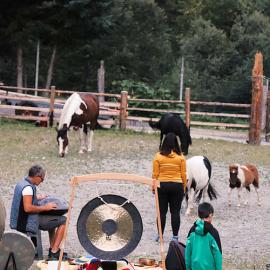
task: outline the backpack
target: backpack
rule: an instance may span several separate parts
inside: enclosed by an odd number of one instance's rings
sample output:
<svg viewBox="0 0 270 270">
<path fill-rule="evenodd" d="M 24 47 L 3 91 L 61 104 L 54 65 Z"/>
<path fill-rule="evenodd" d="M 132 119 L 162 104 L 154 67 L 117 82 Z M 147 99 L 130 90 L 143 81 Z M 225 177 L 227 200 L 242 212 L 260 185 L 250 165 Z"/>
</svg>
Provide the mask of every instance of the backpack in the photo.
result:
<svg viewBox="0 0 270 270">
<path fill-rule="evenodd" d="M 166 268 L 168 270 L 184 270 L 186 269 L 185 264 L 185 247 L 186 247 L 183 243 L 172 240 L 169 245 L 169 247 L 165 262 Z"/>
</svg>

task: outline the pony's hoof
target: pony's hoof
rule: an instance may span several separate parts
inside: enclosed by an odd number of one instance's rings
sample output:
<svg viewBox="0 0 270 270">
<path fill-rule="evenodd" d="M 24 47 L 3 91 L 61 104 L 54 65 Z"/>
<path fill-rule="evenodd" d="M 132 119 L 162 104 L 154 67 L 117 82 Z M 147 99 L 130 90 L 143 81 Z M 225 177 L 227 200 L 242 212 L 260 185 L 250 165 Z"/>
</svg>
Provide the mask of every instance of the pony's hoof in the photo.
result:
<svg viewBox="0 0 270 270">
<path fill-rule="evenodd" d="M 90 148 L 86 150 L 88 151 L 86 152 L 92 152 L 92 148 Z"/>
<path fill-rule="evenodd" d="M 230 203 L 229 201 L 228 206 L 231 207 L 231 202 Z"/>
<path fill-rule="evenodd" d="M 248 205 L 248 201 L 247 200 L 244 204 L 244 205 Z"/>
<path fill-rule="evenodd" d="M 261 202 L 258 202 L 257 205 L 260 206 L 261 206 Z"/>
<path fill-rule="evenodd" d="M 241 207 L 241 204 L 237 204 L 237 207 Z"/>
<path fill-rule="evenodd" d="M 83 150 L 78 150 L 80 151 L 77 153 L 82 154 L 85 152 Z"/>
</svg>

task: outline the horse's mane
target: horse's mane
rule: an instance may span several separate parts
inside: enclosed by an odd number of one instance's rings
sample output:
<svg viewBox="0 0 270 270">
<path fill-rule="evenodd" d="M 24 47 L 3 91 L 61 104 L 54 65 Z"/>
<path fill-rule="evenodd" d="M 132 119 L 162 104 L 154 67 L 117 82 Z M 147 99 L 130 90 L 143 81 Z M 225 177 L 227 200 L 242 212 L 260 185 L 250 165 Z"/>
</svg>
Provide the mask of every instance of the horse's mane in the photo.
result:
<svg viewBox="0 0 270 270">
<path fill-rule="evenodd" d="M 82 103 L 87 107 L 86 103 L 84 102 L 78 93 L 73 93 L 67 100 L 64 105 L 63 109 L 61 113 L 58 129 L 58 130 L 62 128 L 64 124 L 68 124 L 66 125 L 69 126 L 72 118 L 72 116 L 79 108 L 81 103 Z"/>
</svg>

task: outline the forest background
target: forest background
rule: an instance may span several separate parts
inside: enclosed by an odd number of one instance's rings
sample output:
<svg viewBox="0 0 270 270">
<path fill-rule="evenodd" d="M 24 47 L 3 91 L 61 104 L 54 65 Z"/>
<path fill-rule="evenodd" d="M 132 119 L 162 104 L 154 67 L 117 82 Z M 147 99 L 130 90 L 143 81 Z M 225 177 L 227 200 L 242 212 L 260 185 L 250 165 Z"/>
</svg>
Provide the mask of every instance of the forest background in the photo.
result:
<svg viewBox="0 0 270 270">
<path fill-rule="evenodd" d="M 266 0 L 129 0 L 55 0 L 47 1 L 25 0 L 0 0 L 0 80 L 8 85 L 35 87 L 36 52 L 38 43 L 40 47 L 39 88 L 48 88 L 54 84 L 59 89 L 97 92 L 97 70 L 102 59 L 105 63 L 105 92 L 118 93 L 122 90 L 127 90 L 133 97 L 144 98 L 179 99 L 179 81 L 182 58 L 184 62 L 184 87 L 192 88 L 192 100 L 199 100 L 244 103 L 251 102 L 251 72 L 256 51 L 261 51 L 264 56 L 264 74 L 270 74 L 270 2 Z"/>
</svg>

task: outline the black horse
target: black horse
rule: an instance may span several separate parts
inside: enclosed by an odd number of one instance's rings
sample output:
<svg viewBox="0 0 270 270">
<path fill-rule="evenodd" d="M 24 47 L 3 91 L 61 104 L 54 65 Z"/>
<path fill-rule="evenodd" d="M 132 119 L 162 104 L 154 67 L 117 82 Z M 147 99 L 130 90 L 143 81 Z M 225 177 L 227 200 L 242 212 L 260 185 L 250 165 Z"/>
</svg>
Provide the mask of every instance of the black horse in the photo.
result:
<svg viewBox="0 0 270 270">
<path fill-rule="evenodd" d="M 189 130 L 184 122 L 180 117 L 180 116 L 172 114 L 173 113 L 168 113 L 164 115 L 163 115 L 159 121 L 155 123 L 151 121 L 150 119 L 149 124 L 153 129 L 157 129 L 161 131 L 160 136 L 160 148 L 163 138 L 163 136 L 167 134 L 168 133 L 172 132 L 179 137 L 181 143 L 181 147 L 184 154 L 185 155 L 187 155 L 189 146 L 190 145 L 192 144 L 192 141 Z"/>
</svg>

